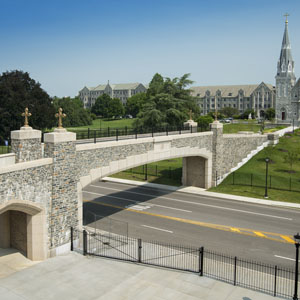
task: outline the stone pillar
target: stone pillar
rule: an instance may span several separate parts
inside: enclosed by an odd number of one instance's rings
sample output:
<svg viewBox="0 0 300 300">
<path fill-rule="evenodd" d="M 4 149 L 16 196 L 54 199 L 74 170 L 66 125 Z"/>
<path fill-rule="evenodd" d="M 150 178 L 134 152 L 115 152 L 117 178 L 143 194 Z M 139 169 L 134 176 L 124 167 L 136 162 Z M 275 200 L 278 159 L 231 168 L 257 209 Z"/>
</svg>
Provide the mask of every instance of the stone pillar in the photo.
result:
<svg viewBox="0 0 300 300">
<path fill-rule="evenodd" d="M 208 188 L 211 186 L 208 186 L 209 182 L 207 179 L 208 169 L 208 160 L 202 157 L 198 157 L 194 156 L 196 157 L 185 157 L 183 158 L 182 167 L 182 184 L 185 186 L 193 186 L 203 188 Z"/>
<path fill-rule="evenodd" d="M 189 127 L 192 127 L 192 132 L 197 132 L 198 124 L 198 123 L 194 121 L 191 119 L 187 121 L 185 123 L 184 121 L 184 125 L 185 129 L 187 127 L 191 128 Z"/>
<path fill-rule="evenodd" d="M 210 124 L 210 129 L 213 133 L 212 148 L 213 155 L 212 162 L 212 186 L 215 186 L 217 176 L 218 177 L 223 176 L 224 172 L 224 167 L 222 163 L 223 151 L 223 146 L 222 148 L 223 140 L 223 124 L 218 121 L 214 121 L 214 122 Z"/>
<path fill-rule="evenodd" d="M 67 132 L 65 129 L 60 129 L 56 128 L 54 132 L 45 134 L 44 139 L 45 144 L 44 149 L 45 157 L 53 157 L 52 190 L 52 201 L 49 210 L 49 231 L 48 233 L 50 237 L 50 256 L 52 256 L 69 251 L 70 235 L 70 226 L 77 227 L 78 225 L 78 206 L 77 185 L 78 177 L 76 165 L 76 133 Z"/>
<path fill-rule="evenodd" d="M 42 158 L 41 134 L 41 130 L 35 130 L 30 127 L 21 127 L 21 130 L 11 131 L 11 147 L 12 151 L 16 156 L 16 163 L 30 161 L 40 159 Z"/>
</svg>

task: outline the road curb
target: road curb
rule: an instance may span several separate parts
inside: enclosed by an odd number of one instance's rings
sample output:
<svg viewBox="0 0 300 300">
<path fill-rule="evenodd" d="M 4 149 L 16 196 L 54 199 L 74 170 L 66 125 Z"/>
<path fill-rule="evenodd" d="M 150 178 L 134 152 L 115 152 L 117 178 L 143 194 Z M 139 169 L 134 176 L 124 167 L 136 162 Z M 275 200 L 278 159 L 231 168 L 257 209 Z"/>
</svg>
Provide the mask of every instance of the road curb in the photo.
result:
<svg viewBox="0 0 300 300">
<path fill-rule="evenodd" d="M 263 205 L 278 207 L 300 209 L 300 204 L 278 201 L 260 199 L 235 195 L 212 192 L 208 192 L 207 190 L 201 188 L 193 187 L 182 186 L 178 187 L 159 184 L 144 182 L 129 180 L 110 177 L 105 177 L 100 180 L 104 181 L 120 183 L 137 186 L 142 186 L 152 188 L 156 188 L 170 191 L 177 192 L 192 194 L 201 195 L 209 197 L 244 202 Z"/>
</svg>

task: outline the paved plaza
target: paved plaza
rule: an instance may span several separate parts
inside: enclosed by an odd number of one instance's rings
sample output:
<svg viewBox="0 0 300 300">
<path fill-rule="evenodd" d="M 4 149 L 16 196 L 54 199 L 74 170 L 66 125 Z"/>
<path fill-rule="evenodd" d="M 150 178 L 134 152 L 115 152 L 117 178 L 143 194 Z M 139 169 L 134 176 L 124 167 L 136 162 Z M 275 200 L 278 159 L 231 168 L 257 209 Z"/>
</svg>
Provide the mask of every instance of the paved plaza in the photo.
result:
<svg viewBox="0 0 300 300">
<path fill-rule="evenodd" d="M 212 300 L 274 300 L 274 297 L 238 287 L 205 277 L 200 277 L 194 274 L 151 267 L 124 262 L 93 257 L 85 257 L 80 254 L 73 252 L 66 255 L 52 258 L 14 273 L 0 279 L 0 300 L 47 300 L 54 299 L 75 300 L 79 299 L 92 300 L 96 299 L 121 300 L 129 299 L 158 300 L 191 300 L 195 299 Z"/>
</svg>

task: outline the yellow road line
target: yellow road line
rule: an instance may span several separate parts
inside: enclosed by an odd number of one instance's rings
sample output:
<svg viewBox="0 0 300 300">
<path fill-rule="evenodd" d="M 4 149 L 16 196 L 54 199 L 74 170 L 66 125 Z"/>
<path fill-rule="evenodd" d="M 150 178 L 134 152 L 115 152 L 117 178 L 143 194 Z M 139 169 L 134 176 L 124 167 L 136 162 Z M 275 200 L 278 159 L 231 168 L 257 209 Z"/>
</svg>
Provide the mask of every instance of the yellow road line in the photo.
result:
<svg viewBox="0 0 300 300">
<path fill-rule="evenodd" d="M 261 231 L 255 231 L 251 229 L 237 228 L 224 225 L 221 225 L 192 220 L 169 216 L 153 213 L 145 211 L 136 210 L 131 208 L 126 208 L 116 205 L 99 202 L 92 200 L 84 200 L 82 201 L 95 204 L 114 208 L 128 211 L 146 215 L 167 219 L 184 223 L 191 224 L 204 227 L 220 230 L 226 231 L 235 232 L 239 234 L 263 238 L 271 240 L 278 242 L 287 243 L 295 243 L 289 236 L 281 235 L 277 233 L 269 233 Z M 271 235 L 270 237 L 265 234 Z M 276 236 L 277 238 L 271 237 Z"/>
<path fill-rule="evenodd" d="M 281 235 L 281 237 L 285 240 L 290 243 L 295 243 L 295 241 L 291 238 L 290 237 L 285 235 Z"/>
<path fill-rule="evenodd" d="M 267 237 L 262 233 L 257 231 L 253 231 L 253 233 L 260 237 L 265 237 L 263 238 Z"/>
</svg>

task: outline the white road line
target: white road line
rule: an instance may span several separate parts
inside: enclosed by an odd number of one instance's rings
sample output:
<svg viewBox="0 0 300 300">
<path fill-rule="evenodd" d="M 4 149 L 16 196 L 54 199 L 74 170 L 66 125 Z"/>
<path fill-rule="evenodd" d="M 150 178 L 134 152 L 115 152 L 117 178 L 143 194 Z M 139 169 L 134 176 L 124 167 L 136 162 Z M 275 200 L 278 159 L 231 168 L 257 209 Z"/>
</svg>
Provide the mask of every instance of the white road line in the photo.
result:
<svg viewBox="0 0 300 300">
<path fill-rule="evenodd" d="M 141 193 L 138 192 L 126 191 L 114 188 L 102 187 L 103 186 L 90 185 L 91 187 L 102 188 L 110 190 L 120 191 L 124 192 L 129 193 L 140 195 L 149 196 L 172 201 L 190 204 L 215 208 L 225 210 L 240 212 L 250 214 L 268 217 L 274 218 L 287 220 L 291 221 L 294 219 L 290 218 L 284 217 L 266 214 L 259 213 L 248 211 L 231 208 L 207 204 L 191 202 L 192 201 L 187 201 L 183 200 L 175 199 L 167 197 L 154 195 Z"/>
<path fill-rule="evenodd" d="M 294 261 L 296 260 L 292 258 L 289 258 L 277 255 L 274 255 L 275 257 L 284 259 Z M 300 263 L 300 260 L 299 261 Z"/>
<path fill-rule="evenodd" d="M 140 201 L 132 200 L 125 198 L 118 197 L 116 196 L 108 195 L 97 193 L 86 191 L 82 191 L 85 193 L 93 194 L 95 195 L 108 197 L 126 201 L 135 203 L 136 204 L 143 205 Z M 150 206 L 154 206 L 166 208 L 168 209 L 180 211 L 187 212 L 191 213 L 192 211 L 176 208 L 160 205 L 151 203 Z"/>
<path fill-rule="evenodd" d="M 140 225 L 147 228 L 148 228 L 157 230 L 166 232 L 170 233 L 173 233 L 173 231 L 163 229 L 150 226 L 144 225 Z"/>
</svg>

